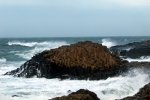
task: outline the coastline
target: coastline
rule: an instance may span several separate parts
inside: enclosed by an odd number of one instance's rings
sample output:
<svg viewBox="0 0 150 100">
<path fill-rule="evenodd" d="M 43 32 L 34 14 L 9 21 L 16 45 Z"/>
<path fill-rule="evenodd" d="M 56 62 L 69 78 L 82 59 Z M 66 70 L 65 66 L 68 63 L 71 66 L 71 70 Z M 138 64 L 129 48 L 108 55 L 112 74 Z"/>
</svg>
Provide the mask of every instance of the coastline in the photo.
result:
<svg viewBox="0 0 150 100">
<path fill-rule="evenodd" d="M 112 100 L 112 99 L 125 97 L 129 95 L 131 96 L 132 95 L 138 92 L 138 89 L 148 83 L 148 82 L 144 80 L 147 80 L 148 76 L 145 72 L 141 72 L 141 70 L 137 71 L 137 70 L 132 71 L 134 72 L 129 73 L 119 74 L 122 76 L 120 76 L 109 78 L 105 80 L 92 81 L 86 80 L 88 81 L 76 80 L 68 80 L 70 79 L 64 80 L 58 80 L 60 79 L 54 80 L 56 79 L 53 80 L 37 78 L 25 79 L 27 78 L 9 78 L 6 80 L 12 84 L 6 84 L 7 87 L 6 87 L 2 84 L 3 87 L 1 88 L 7 89 L 8 86 L 9 88 L 14 87 L 17 91 L 12 91 L 10 88 L 10 91 L 14 94 L 7 94 L 13 99 L 26 98 L 31 99 L 29 98 L 36 96 L 33 94 L 37 93 L 41 93 L 39 98 L 45 98 L 49 99 L 55 97 L 70 94 L 66 91 L 71 90 L 71 92 L 74 92 L 83 87 L 85 88 L 83 89 L 88 89 L 95 92 L 97 95 L 98 93 L 99 98 L 103 100 Z M 41 46 L 41 43 L 46 43 L 44 42 L 40 42 L 40 44 L 38 46 L 34 44 L 33 47 L 28 47 L 29 44 L 30 42 L 27 42 L 28 44 L 26 44 L 23 46 L 21 46 L 25 44 L 18 44 L 9 45 L 6 43 L 7 45 L 11 47 L 15 47 L 28 48 L 33 49 L 38 47 Z M 6 58 L 6 60 L 2 59 L 2 62 L 1 62 L 3 66 L 6 66 L 9 61 L 10 60 Z M 22 92 L 22 94 L 19 94 L 19 97 L 12 97 L 10 96 L 16 95 L 21 92 L 18 91 L 23 91 Z M 15 86 L 14 82 L 19 82 L 20 84 L 20 86 L 16 84 Z M 66 84 L 71 84 L 73 85 L 72 87 L 68 86 L 67 88 Z M 28 88 L 30 90 L 32 90 L 31 94 L 27 92 Z M 6 83 L 5 77 L 4 75 L 2 81 L 5 81 Z M 49 93 L 54 93 L 53 95 L 46 95 Z M 9 54 L 13 53 L 15 53 L 13 54 L 19 53 L 14 51 Z M 17 67 L 19 67 L 21 63 L 20 64 L 16 63 Z M 122 91 L 122 87 L 124 87 L 127 89 L 123 90 Z M 10 92 L 6 91 L 5 94 L 9 93 Z M 10 65 L 13 64 L 12 61 L 9 65 Z M 55 87 L 55 89 L 51 87 L 51 86 Z M 43 92 L 39 91 L 39 90 L 43 90 Z M 27 94 L 29 95 L 24 95 L 23 93 Z M 13 70 L 15 67 L 15 65 L 12 66 L 14 67 Z M 91 84 L 92 85 L 87 85 L 87 84 Z M 118 94 L 118 93 L 122 93 L 123 94 Z M 42 46 L 46 46 L 44 45 L 42 44 Z M 143 64 L 142 62 L 140 66 Z M 4 74 L 4 71 L 0 71 L 3 72 Z M 56 83 L 53 85 L 51 84 Z M 25 42 L 23 42 L 23 43 L 27 43 Z M 13 68 L 11 67 L 10 67 L 11 69 Z M 141 84 L 138 83 L 142 82 L 141 83 Z M 43 87 L 43 88 L 41 87 L 42 85 Z M 63 88 L 62 89 L 62 90 L 59 89 Z M 126 83 L 128 84 L 123 84 Z M 30 84 L 31 86 L 28 85 Z M 38 90 L 39 87 L 40 89 Z M 136 81 L 136 85 L 135 83 Z"/>
</svg>

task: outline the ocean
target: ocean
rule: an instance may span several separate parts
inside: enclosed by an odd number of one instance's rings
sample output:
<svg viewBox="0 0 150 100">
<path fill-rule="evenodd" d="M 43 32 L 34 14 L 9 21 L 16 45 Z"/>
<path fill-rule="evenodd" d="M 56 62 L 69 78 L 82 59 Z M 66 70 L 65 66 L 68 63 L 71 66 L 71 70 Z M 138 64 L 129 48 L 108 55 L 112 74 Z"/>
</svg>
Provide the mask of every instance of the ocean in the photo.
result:
<svg viewBox="0 0 150 100">
<path fill-rule="evenodd" d="M 91 91 L 95 92 L 101 100 L 109 100 L 120 99 L 124 97 L 133 95 L 139 91 L 139 89 L 149 82 L 150 82 L 149 75 L 146 73 L 141 69 L 134 69 L 116 77 L 112 77 L 105 80 L 72 80 L 67 79 L 65 80 L 55 79 L 35 78 L 37 77 L 29 78 L 19 78 L 11 76 L 4 76 L 3 74 L 9 71 L 17 68 L 32 57 L 32 56 L 45 50 L 47 50 L 59 47 L 65 45 L 69 45 L 75 43 L 79 41 L 91 41 L 99 43 L 101 43 L 109 48 L 116 45 L 120 45 L 129 43 L 133 42 L 137 42 L 146 40 L 150 40 L 150 37 L 75 37 L 77 38 L 69 37 L 62 37 L 60 38 L 0 38 L 0 100 L 47 100 L 51 98 L 66 95 L 72 92 L 76 91 L 80 89 L 88 89 Z M 138 62 L 146 61 L 150 61 L 150 57 L 148 55 L 147 57 L 143 57 L 136 59 L 132 59 L 128 58 L 125 60 L 132 61 L 140 61 Z"/>
</svg>

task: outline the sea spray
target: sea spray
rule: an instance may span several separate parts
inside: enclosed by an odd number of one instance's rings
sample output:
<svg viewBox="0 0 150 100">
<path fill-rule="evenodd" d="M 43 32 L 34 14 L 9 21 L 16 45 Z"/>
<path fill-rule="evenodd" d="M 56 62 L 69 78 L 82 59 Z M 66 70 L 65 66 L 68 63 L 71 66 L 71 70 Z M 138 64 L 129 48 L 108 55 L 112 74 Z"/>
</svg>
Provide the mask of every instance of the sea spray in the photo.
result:
<svg viewBox="0 0 150 100">
<path fill-rule="evenodd" d="M 108 38 L 104 38 L 103 40 L 102 38 L 102 45 L 107 46 L 109 48 L 113 46 L 117 45 L 116 42 L 115 42 Z"/>
<path fill-rule="evenodd" d="M 122 98 L 124 97 L 133 95 L 139 91 L 139 89 L 149 82 L 150 82 L 149 75 L 148 73 L 145 73 L 143 69 L 134 69 L 123 75 L 121 75 L 117 77 L 112 77 L 105 80 L 99 80 L 95 81 L 87 80 L 64 80 L 56 79 L 34 78 L 19 78 L 11 76 L 4 76 L 3 74 L 7 72 L 20 67 L 24 62 L 29 59 L 37 52 L 41 52 L 46 49 L 49 49 L 72 43 L 72 41 L 76 42 L 82 39 L 74 38 L 69 39 L 67 38 L 60 39 L 56 39 L 59 45 L 55 44 L 54 41 L 50 41 L 52 40 L 56 40 L 52 38 L 48 39 L 43 38 L 37 39 L 33 38 L 31 39 L 0 39 L 0 44 L 1 42 L 0 49 L 0 100 L 34 100 L 32 99 L 39 100 L 47 100 L 51 98 L 66 95 L 70 93 L 78 90 L 82 88 L 84 89 L 88 89 L 91 91 L 95 92 L 101 100 L 112 100 Z M 123 38 L 117 37 L 103 38 L 103 42 L 100 36 L 96 38 L 90 38 L 87 40 L 101 41 L 104 43 L 102 44 L 109 47 L 120 44 L 126 44 L 130 42 L 139 41 L 143 40 L 143 39 L 147 40 L 150 39 L 150 37 L 121 37 Z M 15 58 L 17 54 L 23 54 L 23 56 L 18 55 L 18 56 L 22 58 L 23 57 L 28 58 L 23 61 L 19 59 L 21 58 L 14 59 L 17 61 L 10 61 L 6 58 Z M 139 59 L 135 59 L 136 62 Z M 25 43 L 26 44 L 21 44 L 21 43 Z M 67 91 L 70 90 L 70 92 Z M 109 41 L 106 40 L 108 39 Z M 45 42 L 50 42 L 48 43 Z M 139 58 L 142 59 L 144 58 Z M 145 58 L 148 59 L 150 58 Z"/>
<path fill-rule="evenodd" d="M 43 52 L 41 51 L 53 49 L 59 47 L 63 45 L 69 45 L 67 42 L 63 41 L 54 41 L 56 42 L 50 41 L 46 41 L 44 42 L 25 42 L 27 43 L 23 42 L 11 42 L 7 44 L 11 45 L 15 45 L 26 46 L 33 47 L 29 50 L 27 50 L 20 52 L 16 52 L 15 55 L 16 55 L 27 60 L 31 59 L 31 57 L 38 53 Z"/>
<path fill-rule="evenodd" d="M 55 79 L 35 78 L 28 78 L 30 79 L 24 78 L 16 78 L 9 76 L 5 76 L 0 76 L 1 81 L 2 80 L 0 85 L 1 91 L 2 94 L 6 94 L 4 95 L 10 97 L 12 98 L 9 100 L 20 100 L 18 99 L 25 100 L 36 99 L 40 98 L 40 100 L 43 100 L 59 96 L 61 96 L 69 94 L 68 90 L 69 91 L 73 92 L 78 90 L 82 88 L 83 89 L 88 89 L 96 93 L 101 100 L 110 100 L 119 99 L 128 96 L 130 96 L 138 92 L 141 87 L 142 87 L 149 82 L 150 82 L 149 75 L 145 73 L 140 69 L 132 69 L 134 70 L 130 71 L 124 75 L 123 76 L 121 75 L 117 77 L 107 78 L 109 79 L 103 80 L 92 81 L 90 80 L 63 80 Z M 12 97 L 12 95 L 18 95 L 18 97 Z M 5 81 L 4 78 L 4 77 L 5 77 Z"/>
</svg>

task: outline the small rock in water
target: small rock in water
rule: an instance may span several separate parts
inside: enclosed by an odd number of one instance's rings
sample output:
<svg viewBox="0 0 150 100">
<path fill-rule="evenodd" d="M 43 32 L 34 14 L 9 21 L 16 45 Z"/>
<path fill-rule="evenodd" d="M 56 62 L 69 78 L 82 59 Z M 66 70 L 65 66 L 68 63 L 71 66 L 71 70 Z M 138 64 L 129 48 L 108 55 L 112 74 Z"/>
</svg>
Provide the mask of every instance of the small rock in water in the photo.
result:
<svg viewBox="0 0 150 100">
<path fill-rule="evenodd" d="M 20 97 L 17 95 L 12 95 L 12 97 Z"/>
<path fill-rule="evenodd" d="M 67 96 L 58 97 L 50 99 L 48 100 L 100 100 L 95 93 L 88 90 L 81 89 L 76 92 L 74 92 L 70 94 Z"/>
</svg>

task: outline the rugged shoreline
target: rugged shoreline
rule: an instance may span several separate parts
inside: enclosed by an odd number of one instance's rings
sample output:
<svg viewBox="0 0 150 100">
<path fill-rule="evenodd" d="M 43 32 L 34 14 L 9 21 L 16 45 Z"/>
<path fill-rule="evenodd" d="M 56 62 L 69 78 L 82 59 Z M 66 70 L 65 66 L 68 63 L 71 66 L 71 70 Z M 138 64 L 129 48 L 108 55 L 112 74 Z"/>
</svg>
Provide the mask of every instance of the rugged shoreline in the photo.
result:
<svg viewBox="0 0 150 100">
<path fill-rule="evenodd" d="M 129 62 L 125 60 L 123 60 L 118 56 L 122 56 L 124 58 L 130 57 L 131 58 L 138 58 L 145 55 L 149 56 L 150 54 L 150 41 L 137 42 L 128 44 L 126 45 L 119 46 L 115 46 L 109 49 L 101 44 L 95 43 L 88 41 L 84 41 L 86 42 L 81 42 L 68 46 L 64 46 L 54 49 L 46 51 L 43 51 L 43 52 L 36 55 L 31 59 L 23 64 L 20 68 L 17 68 L 17 69 L 6 73 L 5 75 L 11 75 L 19 77 L 24 77 L 29 78 L 34 76 L 38 77 L 53 78 L 67 79 L 65 78 L 74 79 L 88 79 L 93 80 L 106 79 L 106 78 L 115 76 L 127 71 L 133 68 L 144 68 L 146 73 L 150 74 L 150 62 Z M 149 96 L 149 88 L 149 84 L 142 88 L 138 93 L 132 97 L 128 97 L 121 100 L 142 100 L 144 97 L 144 100 L 149 100 Z M 59 98 L 55 100 L 76 100 L 74 99 L 62 99 Z M 98 100 L 96 99 L 82 99 L 82 98 L 78 100 Z M 143 94 L 139 96 L 140 92 L 141 91 L 148 91 L 146 92 L 142 92 Z M 83 93 L 80 90 L 81 94 Z M 87 91 L 84 95 L 86 95 Z"/>
<path fill-rule="evenodd" d="M 89 41 L 85 41 L 87 42 L 81 42 L 68 46 L 64 46 L 54 49 L 46 51 L 43 52 L 38 54 L 31 58 L 32 59 L 26 62 L 19 68 L 10 72 L 8 72 L 4 75 L 13 75 L 19 77 L 24 77 L 29 78 L 35 76 L 39 77 L 52 78 L 58 78 L 63 79 L 67 78 L 74 79 L 89 79 L 94 80 L 101 79 L 105 79 L 109 77 L 117 75 L 122 72 L 126 70 L 124 66 L 123 66 L 125 62 L 123 61 L 118 57 L 110 53 L 109 49 L 108 48 L 97 43 L 93 43 Z"/>
<path fill-rule="evenodd" d="M 99 99 L 95 93 L 88 90 L 81 89 L 77 91 L 72 93 L 67 96 L 57 97 L 56 97 L 48 100 L 100 100 L 100 97 Z M 150 100 L 150 83 L 147 84 L 142 88 L 139 90 L 139 92 L 132 96 L 121 99 L 115 99 L 118 100 Z"/>
</svg>

